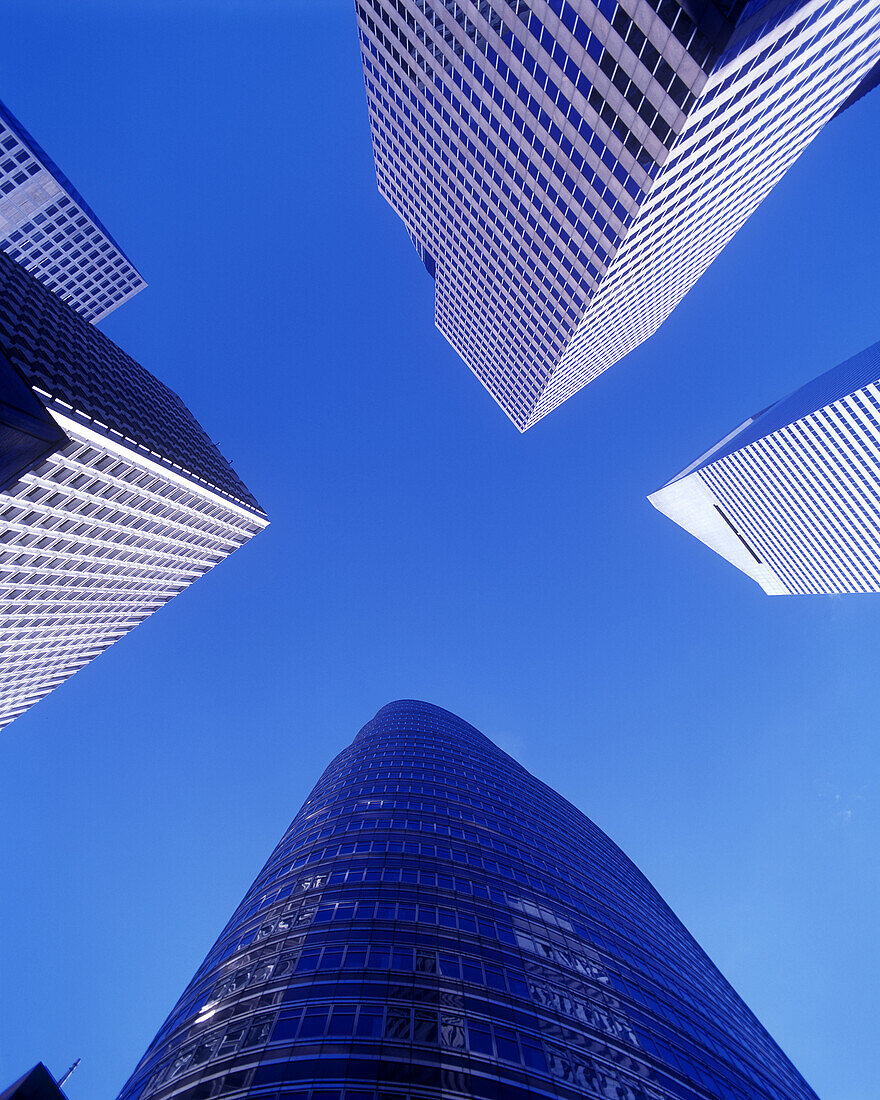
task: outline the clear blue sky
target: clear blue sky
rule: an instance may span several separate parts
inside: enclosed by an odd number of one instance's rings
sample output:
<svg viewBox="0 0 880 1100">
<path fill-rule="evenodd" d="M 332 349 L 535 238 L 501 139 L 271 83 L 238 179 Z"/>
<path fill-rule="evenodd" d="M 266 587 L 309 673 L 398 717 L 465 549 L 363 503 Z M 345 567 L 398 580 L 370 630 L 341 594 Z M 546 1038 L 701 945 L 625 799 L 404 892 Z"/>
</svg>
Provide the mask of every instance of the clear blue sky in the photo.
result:
<svg viewBox="0 0 880 1100">
<path fill-rule="evenodd" d="M 874 1100 L 880 1038 L 878 740 L 878 597 L 773 599 L 649 507 L 645 496 L 747 415 L 880 338 L 877 191 L 880 174 L 880 92 L 828 127 L 656 337 L 521 437 L 432 326 L 432 287 L 400 223 L 375 190 L 352 0 L 5 0 L 1 96 L 75 183 L 151 284 L 102 326 L 110 336 L 182 395 L 269 512 L 272 526 L 0 735 L 0 981 L 0 1088 L 39 1059 L 58 1074 L 81 1055 L 69 1100 L 112 1100 L 326 763 L 382 704 L 400 696 L 425 698 L 461 714 L 590 815 L 643 869 L 824 1100 Z"/>
</svg>

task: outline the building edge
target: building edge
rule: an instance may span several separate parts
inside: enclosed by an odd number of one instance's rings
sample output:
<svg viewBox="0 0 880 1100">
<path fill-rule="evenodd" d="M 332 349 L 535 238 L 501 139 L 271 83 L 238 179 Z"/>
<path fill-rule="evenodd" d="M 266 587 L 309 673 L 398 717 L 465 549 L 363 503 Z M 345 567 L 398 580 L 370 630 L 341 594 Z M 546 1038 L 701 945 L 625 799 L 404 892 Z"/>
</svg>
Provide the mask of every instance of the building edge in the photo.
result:
<svg viewBox="0 0 880 1100">
<path fill-rule="evenodd" d="M 648 500 L 657 510 L 751 578 L 769 595 L 786 595 L 791 593 L 782 580 L 767 563 L 763 561 L 722 508 L 718 499 L 696 472 L 681 476 L 648 496 Z"/>
</svg>

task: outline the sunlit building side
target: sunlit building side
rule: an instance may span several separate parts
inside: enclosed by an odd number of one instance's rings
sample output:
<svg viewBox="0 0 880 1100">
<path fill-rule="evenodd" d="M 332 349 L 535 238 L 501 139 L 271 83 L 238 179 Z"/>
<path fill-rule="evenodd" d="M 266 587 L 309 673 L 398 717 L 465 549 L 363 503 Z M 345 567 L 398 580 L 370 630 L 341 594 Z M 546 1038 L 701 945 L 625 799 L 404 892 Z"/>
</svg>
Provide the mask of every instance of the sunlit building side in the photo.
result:
<svg viewBox="0 0 880 1100">
<path fill-rule="evenodd" d="M 0 378 L 4 400 L 0 402 L 0 727 L 7 724 L 267 525 L 265 514 L 181 399 L 8 256 L 0 253 Z"/>
<path fill-rule="evenodd" d="M 525 430 L 651 335 L 829 119 L 871 85 L 880 53 L 880 0 L 755 0 L 696 4 L 675 0 L 357 0 L 356 9 L 379 190 L 400 216 L 435 283 L 435 323 L 520 430 Z"/>
<path fill-rule="evenodd" d="M 88 320 L 97 322 L 146 286 L 145 281 L 74 186 L 4 104 L 0 103 L 0 249 L 24 266 L 46 286 Z"/>
<path fill-rule="evenodd" d="M 769 594 L 823 594 L 880 592 L 880 344 L 875 344 L 750 418 L 649 498 L 654 506 L 757 582 Z"/>
</svg>

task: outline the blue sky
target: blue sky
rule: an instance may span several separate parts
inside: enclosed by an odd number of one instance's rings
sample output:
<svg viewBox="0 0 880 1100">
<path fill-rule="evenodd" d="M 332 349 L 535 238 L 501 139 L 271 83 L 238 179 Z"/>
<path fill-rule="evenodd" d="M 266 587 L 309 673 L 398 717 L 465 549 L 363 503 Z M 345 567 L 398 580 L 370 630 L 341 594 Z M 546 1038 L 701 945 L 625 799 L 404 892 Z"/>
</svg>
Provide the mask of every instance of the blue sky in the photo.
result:
<svg viewBox="0 0 880 1100">
<path fill-rule="evenodd" d="M 272 526 L 10 727 L 0 736 L 0 968 L 0 1087 L 41 1059 L 58 1075 L 80 1056 L 69 1099 L 113 1098 L 325 765 L 382 704 L 399 697 L 422 697 L 459 713 L 586 812 L 638 863 L 824 1100 L 866 1100 L 877 1095 L 872 1053 L 880 1045 L 878 740 L 877 597 L 773 599 L 653 510 L 644 497 L 749 414 L 878 339 L 880 93 L 828 127 L 654 338 L 521 437 L 432 326 L 432 284 L 375 185 L 351 0 L 80 0 L 6 0 L 3 98 L 78 187 L 151 284 L 101 326 L 114 340 L 181 394 L 270 514 Z"/>
</svg>

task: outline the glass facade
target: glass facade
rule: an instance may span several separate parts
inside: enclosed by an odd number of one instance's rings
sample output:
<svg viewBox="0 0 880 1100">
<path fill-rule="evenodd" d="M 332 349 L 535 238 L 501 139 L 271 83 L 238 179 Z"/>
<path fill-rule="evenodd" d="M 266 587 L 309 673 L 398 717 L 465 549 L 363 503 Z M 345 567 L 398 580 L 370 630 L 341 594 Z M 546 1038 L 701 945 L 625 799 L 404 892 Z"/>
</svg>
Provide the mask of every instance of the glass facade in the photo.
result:
<svg viewBox="0 0 880 1100">
<path fill-rule="evenodd" d="M 47 407 L 93 428 L 155 462 L 215 492 L 239 506 L 258 511 L 257 502 L 179 395 L 126 353 L 95 326 L 88 323 L 22 267 L 0 251 L 0 349 Z"/>
<path fill-rule="evenodd" d="M 328 767 L 121 1092 L 120 1100 L 197 1100 L 210 1097 L 294 1100 L 427 1100 L 431 1098 L 666 1100 L 813 1100 L 815 1095 L 640 872 L 592 822 L 464 721 L 437 706 L 401 700 L 384 707 Z"/>
</svg>

